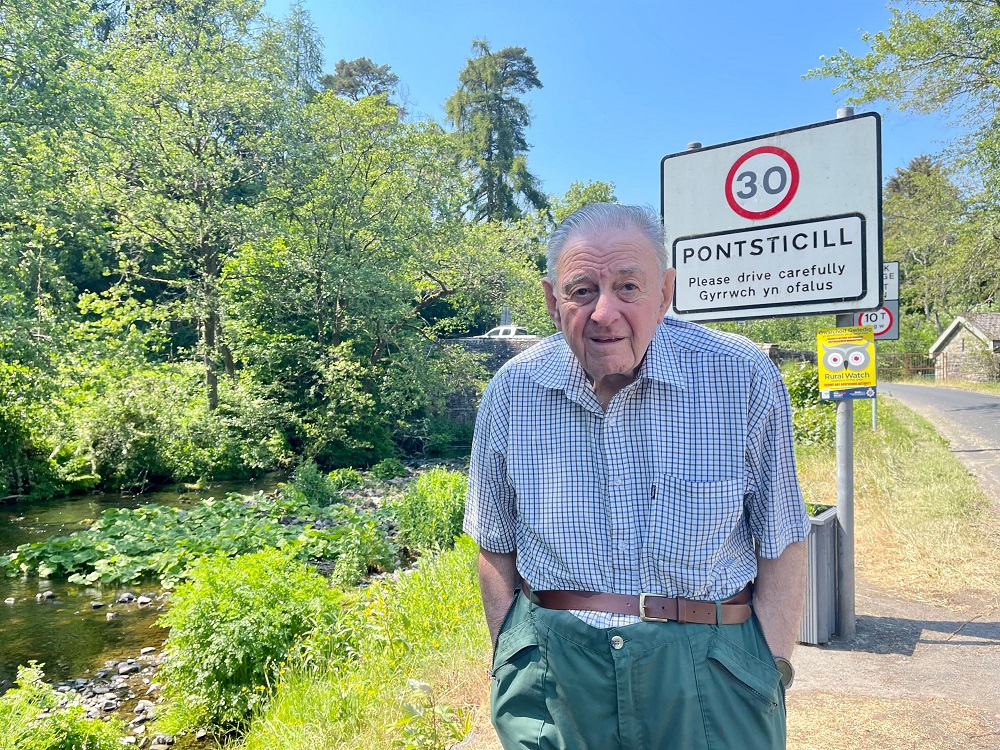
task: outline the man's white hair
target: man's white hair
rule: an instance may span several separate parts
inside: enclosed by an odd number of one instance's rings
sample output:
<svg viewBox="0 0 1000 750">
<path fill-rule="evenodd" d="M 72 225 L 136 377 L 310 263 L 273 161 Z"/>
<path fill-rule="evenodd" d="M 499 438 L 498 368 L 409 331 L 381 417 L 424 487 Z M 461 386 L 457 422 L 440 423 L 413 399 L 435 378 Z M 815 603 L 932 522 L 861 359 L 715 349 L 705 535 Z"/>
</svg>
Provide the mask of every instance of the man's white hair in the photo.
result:
<svg viewBox="0 0 1000 750">
<path fill-rule="evenodd" d="M 609 230 L 638 231 L 650 242 L 655 252 L 661 273 L 669 268 L 669 260 L 665 244 L 663 225 L 659 215 L 649 207 L 606 203 L 591 203 L 577 210 L 565 218 L 549 237 L 546 256 L 548 278 L 554 285 L 557 280 L 557 270 L 559 258 L 567 242 L 575 237 L 596 235 Z"/>
</svg>

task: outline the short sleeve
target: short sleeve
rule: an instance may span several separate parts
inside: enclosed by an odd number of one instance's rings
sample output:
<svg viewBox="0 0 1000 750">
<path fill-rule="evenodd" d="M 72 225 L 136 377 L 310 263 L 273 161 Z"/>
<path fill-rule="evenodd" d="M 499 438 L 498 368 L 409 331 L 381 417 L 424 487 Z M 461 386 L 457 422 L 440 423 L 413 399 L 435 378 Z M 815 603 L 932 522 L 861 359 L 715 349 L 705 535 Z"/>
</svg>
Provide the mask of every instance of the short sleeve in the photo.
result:
<svg viewBox="0 0 1000 750">
<path fill-rule="evenodd" d="M 805 540 L 810 526 L 796 471 L 792 424 L 792 411 L 787 389 L 776 367 L 769 360 L 763 367 L 752 388 L 748 415 L 749 429 L 746 456 L 749 483 L 746 504 L 750 528 L 761 557 L 772 559 L 778 557 L 789 544 Z"/>
</svg>

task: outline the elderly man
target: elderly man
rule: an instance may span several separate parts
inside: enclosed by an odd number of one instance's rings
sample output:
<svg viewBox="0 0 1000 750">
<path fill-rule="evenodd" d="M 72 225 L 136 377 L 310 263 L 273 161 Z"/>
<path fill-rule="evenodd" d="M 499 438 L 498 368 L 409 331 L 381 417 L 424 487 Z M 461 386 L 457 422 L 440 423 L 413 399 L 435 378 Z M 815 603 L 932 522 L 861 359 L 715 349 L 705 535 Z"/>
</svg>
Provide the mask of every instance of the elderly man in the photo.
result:
<svg viewBox="0 0 1000 750">
<path fill-rule="evenodd" d="M 785 747 L 784 687 L 791 682 L 790 657 L 798 630 L 804 592 L 804 542 L 809 524 L 796 479 L 787 391 L 774 365 L 748 340 L 664 316 L 673 293 L 674 271 L 669 268 L 659 217 L 643 208 L 595 203 L 572 214 L 554 231 L 548 246 L 548 275 L 543 284 L 549 314 L 560 333 L 508 362 L 485 391 L 475 429 L 465 527 L 481 547 L 479 576 L 487 623 L 494 642 L 492 719 L 505 748 L 741 750 Z"/>
</svg>

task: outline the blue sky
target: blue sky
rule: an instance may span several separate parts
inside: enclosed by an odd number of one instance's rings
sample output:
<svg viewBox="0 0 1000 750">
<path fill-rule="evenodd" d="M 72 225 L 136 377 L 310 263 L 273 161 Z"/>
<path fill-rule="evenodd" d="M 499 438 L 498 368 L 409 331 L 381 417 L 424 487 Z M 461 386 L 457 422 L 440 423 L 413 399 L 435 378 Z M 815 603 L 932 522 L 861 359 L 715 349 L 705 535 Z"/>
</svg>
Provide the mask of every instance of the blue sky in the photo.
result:
<svg viewBox="0 0 1000 750">
<path fill-rule="evenodd" d="M 614 182 L 619 200 L 659 207 L 659 162 L 664 155 L 681 151 L 692 140 L 711 145 L 833 119 L 844 97 L 832 94 L 833 80 L 802 80 L 802 75 L 842 47 L 857 54 L 864 51 L 861 32 L 885 30 L 890 13 L 878 1 L 866 0 L 684 3 L 670 1 L 614 3 L 510 0 L 492 3 L 385 0 L 303 0 L 324 40 L 326 67 L 331 73 L 337 60 L 364 56 L 391 67 L 399 78 L 412 113 L 444 122 L 444 103 L 457 86 L 473 38 L 486 38 L 493 49 L 522 45 L 534 59 L 544 86 L 527 96 L 534 120 L 527 134 L 532 147 L 527 163 L 549 194 L 562 195 L 573 181 L 603 180 Z M 954 133 L 942 117 L 913 115 L 869 106 L 882 114 L 883 175 L 888 176 L 918 154 L 939 152 Z M 291 0 L 267 0 L 266 9 L 273 16 L 284 17 Z"/>
</svg>

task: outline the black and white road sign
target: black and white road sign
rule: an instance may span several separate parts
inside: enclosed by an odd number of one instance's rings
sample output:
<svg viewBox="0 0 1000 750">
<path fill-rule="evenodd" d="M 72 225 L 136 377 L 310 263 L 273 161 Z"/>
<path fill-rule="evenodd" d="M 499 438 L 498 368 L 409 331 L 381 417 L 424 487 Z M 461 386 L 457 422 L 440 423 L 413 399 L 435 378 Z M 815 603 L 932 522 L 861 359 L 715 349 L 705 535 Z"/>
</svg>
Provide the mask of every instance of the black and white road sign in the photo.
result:
<svg viewBox="0 0 1000 750">
<path fill-rule="evenodd" d="M 879 309 L 882 303 L 880 118 L 875 112 L 758 137 L 669 155 L 661 163 L 662 210 L 673 266 L 677 272 L 672 313 L 694 321 L 736 320 L 787 315 L 850 313 Z"/>
</svg>

